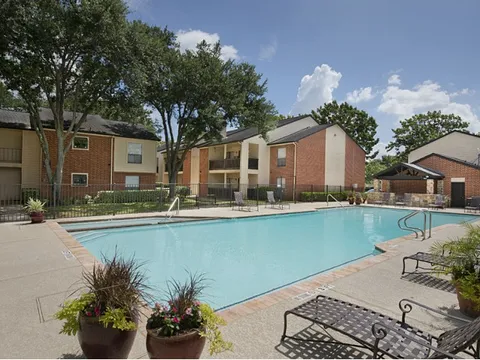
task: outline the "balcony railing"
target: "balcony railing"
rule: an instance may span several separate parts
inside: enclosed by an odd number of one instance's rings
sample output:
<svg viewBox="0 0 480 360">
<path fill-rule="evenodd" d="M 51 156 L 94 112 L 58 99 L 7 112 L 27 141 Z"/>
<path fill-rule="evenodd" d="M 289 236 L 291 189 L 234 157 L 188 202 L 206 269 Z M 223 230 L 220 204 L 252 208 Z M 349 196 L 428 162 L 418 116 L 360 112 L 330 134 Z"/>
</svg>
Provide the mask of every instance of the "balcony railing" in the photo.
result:
<svg viewBox="0 0 480 360">
<path fill-rule="evenodd" d="M 168 173 L 168 171 L 167 164 L 165 164 L 164 168 L 164 172 L 167 173 Z M 182 172 L 183 170 L 183 163 L 178 170 L 178 172 Z"/>
<path fill-rule="evenodd" d="M 20 149 L 4 148 L 0 148 L 0 162 L 17 163 L 21 163 L 22 161 L 22 150 Z"/>
<path fill-rule="evenodd" d="M 210 159 L 209 165 L 209 169 L 212 170 L 219 170 L 236 169 L 240 169 L 240 160 L 241 159 L 238 158 L 234 159 L 211 160 Z M 258 159 L 249 158 L 248 161 L 248 169 L 258 169 Z"/>
<path fill-rule="evenodd" d="M 248 169 L 257 170 L 258 170 L 258 159 L 250 158 L 248 160 Z"/>
<path fill-rule="evenodd" d="M 230 159 L 214 160 L 210 160 L 209 165 L 209 169 L 212 170 L 234 169 L 240 169 L 240 158 L 235 158 L 237 159 Z"/>
</svg>

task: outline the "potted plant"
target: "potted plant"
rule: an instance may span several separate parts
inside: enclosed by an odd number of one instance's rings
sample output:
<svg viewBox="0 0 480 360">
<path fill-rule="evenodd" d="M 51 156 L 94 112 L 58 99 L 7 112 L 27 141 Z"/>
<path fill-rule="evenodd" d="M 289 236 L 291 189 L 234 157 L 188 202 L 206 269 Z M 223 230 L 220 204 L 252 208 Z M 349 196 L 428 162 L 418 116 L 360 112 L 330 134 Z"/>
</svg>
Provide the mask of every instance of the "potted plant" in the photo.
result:
<svg viewBox="0 0 480 360">
<path fill-rule="evenodd" d="M 476 226 L 466 223 L 465 225 L 467 232 L 463 237 L 442 243 L 436 243 L 432 245 L 432 252 L 437 255 L 444 257 L 448 266 L 440 269 L 445 273 L 451 276 L 451 280 L 456 289 L 460 311 L 466 315 L 472 317 L 478 317 L 480 314 L 480 270 L 478 266 L 480 263 L 480 226 Z"/>
<path fill-rule="evenodd" d="M 355 203 L 356 205 L 360 205 L 364 202 L 363 201 L 362 197 L 360 193 L 356 193 L 355 196 Z"/>
<path fill-rule="evenodd" d="M 198 300 L 205 287 L 203 277 L 189 274 L 189 280 L 183 283 L 173 280 L 168 283 L 168 305 L 156 303 L 146 324 L 147 332 L 146 345 L 149 358 L 200 358 L 207 339 L 209 342 L 209 351 L 211 355 L 232 349 L 232 344 L 223 340 L 220 330 L 218 325 L 225 325 L 225 321 L 208 305 Z"/>
<path fill-rule="evenodd" d="M 127 260 L 119 257 L 116 250 L 114 256 L 110 259 L 103 258 L 103 264 L 95 264 L 91 273 L 84 271 L 82 276 L 84 284 L 87 290 L 75 299 L 66 301 L 61 309 L 53 316 L 57 319 L 63 320 L 64 324 L 61 333 L 72 335 L 77 334 L 81 349 L 87 358 L 127 358 L 133 345 L 137 330 L 140 309 L 145 299 L 148 288 L 145 284 L 145 277 L 140 266 L 133 257 Z"/>
<path fill-rule="evenodd" d="M 350 205 L 353 205 L 355 201 L 355 194 L 353 191 L 349 193 L 347 197 L 348 200 Z"/>
<path fill-rule="evenodd" d="M 44 210 L 45 202 L 42 203 L 39 199 L 34 199 L 30 197 L 27 203 L 24 207 L 25 211 L 30 215 L 31 221 L 33 223 L 40 223 L 44 221 L 44 216 L 45 208 Z"/>
<path fill-rule="evenodd" d="M 362 194 L 363 203 L 366 203 L 368 199 L 368 193 L 365 192 L 363 193 Z"/>
</svg>

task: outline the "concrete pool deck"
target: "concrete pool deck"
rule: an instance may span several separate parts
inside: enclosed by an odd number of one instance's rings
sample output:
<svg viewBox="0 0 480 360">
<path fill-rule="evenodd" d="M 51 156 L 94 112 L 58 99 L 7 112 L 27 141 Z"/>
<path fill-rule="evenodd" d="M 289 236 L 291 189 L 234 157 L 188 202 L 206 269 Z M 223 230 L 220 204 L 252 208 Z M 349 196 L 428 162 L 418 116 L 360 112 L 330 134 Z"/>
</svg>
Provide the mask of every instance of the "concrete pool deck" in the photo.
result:
<svg viewBox="0 0 480 360">
<path fill-rule="evenodd" d="M 401 315 L 398 309 L 398 301 L 402 298 L 410 298 L 457 315 L 457 305 L 456 296 L 444 281 L 423 276 L 400 277 L 403 256 L 419 251 L 427 251 L 432 243 L 461 235 L 464 230 L 460 225 L 445 225 L 434 229 L 431 239 L 423 241 L 415 240 L 410 235 L 381 244 L 384 254 L 358 261 L 340 269 L 325 273 L 268 295 L 221 312 L 229 324 L 223 328 L 224 337 L 234 343 L 234 352 L 220 354 L 219 358 L 264 358 L 361 357 L 362 351 L 335 345 L 299 344 L 289 341 L 278 345 L 283 328 L 283 312 L 314 296 L 299 300 L 294 298 L 328 284 L 334 288 L 315 292 L 348 300 L 371 308 L 397 318 Z M 76 337 L 58 335 L 62 323 L 52 319 L 52 315 L 64 299 L 78 288 L 82 270 L 93 265 L 94 257 L 53 220 L 43 224 L 9 223 L 0 224 L 0 319 L 0 357 L 69 358 L 82 356 Z M 245 212 L 233 211 L 228 208 L 218 209 L 182 210 L 180 216 L 225 217 L 254 216 L 289 212 L 261 208 L 259 212 Z M 439 316 L 413 310 L 411 324 L 435 333 L 452 324 Z M 317 329 L 309 327 L 309 322 L 292 319 L 289 325 L 289 334 L 303 331 L 302 336 L 319 337 Z M 142 324 L 131 353 L 130 358 L 146 358 L 144 331 Z M 292 204 L 291 212 L 309 211 L 326 206 L 323 202 L 304 204 Z M 209 357 L 206 348 L 203 357 Z M 138 217 L 144 214 L 136 214 L 131 217 Z"/>
</svg>

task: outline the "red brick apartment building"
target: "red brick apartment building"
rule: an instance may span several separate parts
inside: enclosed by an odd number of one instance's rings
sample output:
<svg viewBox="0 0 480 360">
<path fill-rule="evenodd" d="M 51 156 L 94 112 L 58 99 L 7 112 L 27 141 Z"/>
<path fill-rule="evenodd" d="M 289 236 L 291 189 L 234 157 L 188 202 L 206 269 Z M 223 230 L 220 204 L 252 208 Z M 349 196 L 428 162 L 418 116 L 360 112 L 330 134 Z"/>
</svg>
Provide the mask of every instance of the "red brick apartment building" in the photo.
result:
<svg viewBox="0 0 480 360">
<path fill-rule="evenodd" d="M 466 199 L 473 196 L 480 196 L 480 137 L 469 133 L 458 131 L 454 131 L 427 143 L 411 151 L 408 156 L 408 163 L 400 163 L 376 175 L 376 189 L 399 194 L 411 193 L 416 194 L 441 194 L 451 197 L 451 207 L 461 207 L 465 206 Z"/>
<path fill-rule="evenodd" d="M 318 125 L 310 115 L 280 120 L 275 128 L 268 133 L 267 140 L 262 139 L 256 128 L 249 128 L 226 131 L 221 141 L 207 144 L 200 144 L 188 153 L 176 182 L 183 184 L 215 184 L 221 187 L 230 186 L 234 188 L 262 186 L 270 185 L 284 188 L 286 194 L 291 194 L 294 188 L 298 191 L 310 191 L 313 185 L 314 191 L 324 191 L 326 186 L 348 188 L 356 187 L 363 190 L 365 183 L 365 151 L 349 137 L 340 126 L 332 124 Z M 165 148 L 160 148 L 158 152 L 159 169 L 158 180 L 167 183 L 168 177 L 165 168 Z"/>
<path fill-rule="evenodd" d="M 116 121 L 106 120 L 97 115 L 88 115 L 87 119 L 73 140 L 72 149 L 67 152 L 65 159 L 62 186 L 74 189 L 78 193 L 82 188 L 85 193 L 101 189 L 102 185 L 107 190 L 110 184 L 118 184 L 117 188 L 131 187 L 139 188 L 143 185 L 154 185 L 157 168 L 156 152 L 157 136 L 148 131 L 141 125 L 133 125 Z M 7 197 L 11 200 L 20 199 L 22 188 L 37 188 L 46 183 L 47 178 L 43 162 L 43 155 L 37 135 L 30 127 L 29 115 L 24 112 L 0 110 L 0 200 Z M 53 118 L 51 111 L 47 109 L 41 109 L 41 118 L 44 122 L 52 163 L 55 167 L 57 159 L 56 134 L 49 123 Z M 64 115 L 66 121 L 71 121 L 73 114 L 66 111 Z"/>
</svg>

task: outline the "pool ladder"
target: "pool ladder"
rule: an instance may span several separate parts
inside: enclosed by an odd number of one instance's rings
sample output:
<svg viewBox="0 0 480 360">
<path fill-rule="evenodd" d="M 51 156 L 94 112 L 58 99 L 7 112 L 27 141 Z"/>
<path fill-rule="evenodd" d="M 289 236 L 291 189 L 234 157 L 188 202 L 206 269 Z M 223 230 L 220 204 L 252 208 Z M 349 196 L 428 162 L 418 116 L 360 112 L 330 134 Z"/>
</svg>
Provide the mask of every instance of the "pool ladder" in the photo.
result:
<svg viewBox="0 0 480 360">
<path fill-rule="evenodd" d="M 424 241 L 427 237 L 426 238 L 427 230 L 428 226 L 428 238 L 431 238 L 432 220 L 432 213 L 424 208 L 420 210 L 415 210 L 399 219 L 397 223 L 399 228 L 406 231 L 413 231 L 418 239 L 420 233 Z M 411 218 L 420 213 L 423 214 L 424 221 L 423 224 L 423 231 L 422 229 L 407 225 L 407 220 Z M 403 226 L 401 225 L 403 220 Z"/>
<path fill-rule="evenodd" d="M 175 205 L 176 204 L 177 204 L 177 208 L 175 212 L 176 216 L 177 215 L 179 214 L 180 206 L 180 199 L 179 197 L 175 197 L 175 198 L 167 211 L 167 212 L 165 215 L 166 218 L 171 219 L 172 215 L 173 217 L 173 212 L 171 212 Z"/>
<path fill-rule="evenodd" d="M 343 208 L 344 208 L 344 205 L 333 196 L 332 194 L 328 193 L 327 196 L 327 207 L 329 206 L 328 201 L 329 197 L 330 197 L 336 202 Z"/>
</svg>

